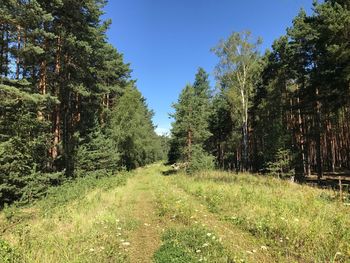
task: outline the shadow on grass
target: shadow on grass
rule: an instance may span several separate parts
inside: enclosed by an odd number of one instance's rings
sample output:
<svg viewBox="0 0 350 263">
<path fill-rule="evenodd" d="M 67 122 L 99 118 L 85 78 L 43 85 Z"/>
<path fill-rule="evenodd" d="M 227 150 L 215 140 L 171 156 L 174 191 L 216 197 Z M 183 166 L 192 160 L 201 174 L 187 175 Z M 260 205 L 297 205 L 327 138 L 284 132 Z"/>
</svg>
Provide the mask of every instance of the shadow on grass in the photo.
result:
<svg viewBox="0 0 350 263">
<path fill-rule="evenodd" d="M 165 176 L 169 176 L 173 175 L 177 173 L 177 170 L 171 169 L 170 170 L 162 171 L 162 175 Z"/>
</svg>

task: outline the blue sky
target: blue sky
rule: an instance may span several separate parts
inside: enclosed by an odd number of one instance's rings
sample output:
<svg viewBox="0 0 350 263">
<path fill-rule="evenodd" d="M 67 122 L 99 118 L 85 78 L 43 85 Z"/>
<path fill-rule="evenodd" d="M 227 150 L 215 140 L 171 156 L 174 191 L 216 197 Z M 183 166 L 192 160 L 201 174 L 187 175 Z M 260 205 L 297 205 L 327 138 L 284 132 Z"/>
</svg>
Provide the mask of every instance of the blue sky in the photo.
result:
<svg viewBox="0 0 350 263">
<path fill-rule="evenodd" d="M 203 67 L 211 76 L 211 86 L 215 86 L 213 71 L 218 60 L 210 51 L 220 40 L 227 37 L 234 31 L 251 30 L 254 36 L 260 36 L 263 40 L 262 50 L 270 47 L 274 39 L 284 34 L 287 27 L 291 25 L 293 19 L 302 7 L 309 13 L 312 6 L 312 0 L 194 0 L 110 0 L 105 9 L 105 18 L 111 18 L 113 22 L 108 34 L 109 40 L 124 56 L 125 61 L 130 63 L 133 70 L 132 77 L 137 80 L 137 86 L 147 100 L 149 107 L 155 111 L 154 122 L 158 127 L 158 133 L 169 131 L 171 124 L 168 113 L 172 111 L 171 104 L 176 101 L 181 90 L 187 83 L 192 83 L 198 67 Z"/>
</svg>

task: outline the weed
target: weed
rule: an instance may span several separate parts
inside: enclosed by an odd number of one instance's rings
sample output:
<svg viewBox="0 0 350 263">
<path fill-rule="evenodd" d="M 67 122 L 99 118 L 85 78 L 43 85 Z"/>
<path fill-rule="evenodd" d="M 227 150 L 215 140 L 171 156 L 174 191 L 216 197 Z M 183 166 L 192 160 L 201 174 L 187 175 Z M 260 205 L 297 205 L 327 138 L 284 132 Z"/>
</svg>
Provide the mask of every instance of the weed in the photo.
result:
<svg viewBox="0 0 350 263">
<path fill-rule="evenodd" d="M 187 263 L 198 262 L 234 262 L 234 260 L 225 249 L 221 242 L 213 232 L 205 228 L 194 226 L 196 227 L 178 228 L 180 229 L 175 228 L 167 230 L 162 237 L 163 244 L 154 255 L 154 259 L 156 263 L 179 262 Z"/>
</svg>

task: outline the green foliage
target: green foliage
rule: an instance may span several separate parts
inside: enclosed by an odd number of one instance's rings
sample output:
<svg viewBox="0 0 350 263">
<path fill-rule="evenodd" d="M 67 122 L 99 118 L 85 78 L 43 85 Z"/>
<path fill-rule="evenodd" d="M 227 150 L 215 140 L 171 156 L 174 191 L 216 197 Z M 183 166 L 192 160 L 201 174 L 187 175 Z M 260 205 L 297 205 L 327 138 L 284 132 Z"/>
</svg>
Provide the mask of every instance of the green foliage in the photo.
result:
<svg viewBox="0 0 350 263">
<path fill-rule="evenodd" d="M 51 107 L 55 102 L 54 98 L 33 94 L 23 91 L 16 87 L 17 85 L 23 89 L 27 88 L 27 83 L 19 82 L 14 82 L 13 86 L 6 86 L 0 93 L 6 99 L 0 102 L 0 172 L 1 176 L 0 181 L 0 207 L 5 203 L 10 203 L 14 200 L 21 200 L 25 202 L 41 195 L 50 183 L 57 182 L 56 174 L 49 175 L 47 165 L 50 160 L 48 156 L 48 150 L 50 146 L 50 138 L 48 122 L 38 117 L 38 113 L 43 114 L 47 113 Z"/>
<path fill-rule="evenodd" d="M 186 168 L 186 171 L 191 174 L 196 172 L 206 170 L 204 171 L 209 171 L 214 169 L 215 168 L 215 164 L 214 157 L 206 152 L 200 147 L 198 146 L 194 146 L 191 153 L 191 157 L 188 164 Z"/>
<path fill-rule="evenodd" d="M 229 169 L 230 167 L 234 167 L 234 155 L 235 149 L 239 146 L 241 138 L 241 133 L 240 129 L 235 129 L 236 125 L 234 121 L 231 117 L 231 111 L 229 102 L 227 97 L 222 90 L 214 96 L 212 101 L 212 105 L 211 114 L 209 120 L 209 129 L 212 135 L 209 138 L 206 144 L 205 148 L 209 150 L 216 158 L 216 162 L 218 167 L 224 169 Z"/>
<path fill-rule="evenodd" d="M 172 183 L 199 199 L 209 209 L 219 217 L 255 237 L 261 246 L 270 253 L 276 256 L 274 261 L 283 262 L 287 257 L 287 261 L 311 261 L 324 262 L 333 261 L 335 256 L 339 262 L 348 262 L 350 258 L 349 244 L 350 232 L 348 228 L 341 227 L 350 223 L 349 206 L 339 205 L 338 199 L 335 198 L 336 193 L 332 191 L 317 189 L 305 185 L 301 185 L 269 176 L 256 176 L 249 174 L 236 174 L 214 171 L 209 173 L 197 173 L 190 177 L 172 177 Z"/>
<path fill-rule="evenodd" d="M 189 227 L 191 228 L 175 229 L 169 229 L 162 236 L 163 244 L 154 254 L 154 261 L 158 263 L 174 262 L 179 263 L 189 263 L 201 261 L 208 262 L 233 262 L 233 260 L 225 250 L 220 240 L 211 232 L 205 228 L 199 227 Z"/>
<path fill-rule="evenodd" d="M 230 110 L 232 122 L 236 124 L 242 131 L 241 150 L 242 154 L 240 167 L 235 167 L 246 171 L 250 162 L 249 148 L 249 135 L 248 131 L 249 123 L 249 109 L 251 106 L 253 96 L 256 85 L 259 79 L 259 73 L 261 70 L 259 47 L 261 43 L 260 39 L 255 40 L 249 31 L 240 33 L 236 32 L 232 33 L 226 40 L 222 40 L 217 47 L 213 48 L 213 52 L 219 57 L 220 61 L 216 68 L 221 87 L 230 105 Z"/>
<path fill-rule="evenodd" d="M 123 249 L 118 246 L 121 237 L 117 228 L 122 227 L 123 231 L 135 222 L 116 221 L 117 218 L 122 218 L 120 206 L 124 201 L 124 197 L 119 190 L 126 184 L 127 180 L 135 174 L 134 172 L 121 172 L 108 177 L 103 174 L 91 174 L 81 178 L 72 179 L 57 187 L 51 187 L 45 197 L 25 207 L 8 206 L 1 212 L 0 219 L 1 238 L 0 243 L 0 262 L 18 263 L 33 262 L 47 262 L 48 258 L 53 262 L 127 262 L 127 257 Z M 2 239 L 8 242 L 3 246 Z M 20 255 L 18 261 L 16 255 Z"/>
<path fill-rule="evenodd" d="M 46 194 L 45 198 L 41 199 L 39 204 L 47 213 L 55 209 L 59 209 L 59 207 L 71 202 L 84 198 L 87 193 L 92 190 L 98 188 L 105 190 L 110 189 L 117 186 L 122 186 L 126 184 L 128 178 L 132 175 L 131 173 L 123 172 L 116 174 L 108 174 L 102 171 L 96 171 L 88 173 L 83 177 L 71 181 L 67 181 L 61 185 L 57 187 L 53 187 L 49 188 Z"/>
<path fill-rule="evenodd" d="M 76 158 L 76 174 L 80 177 L 85 176 L 85 173 L 93 172 L 102 173 L 114 172 L 120 168 L 118 164 L 120 159 L 118 150 L 115 141 L 106 135 L 101 131 L 93 132 L 87 136 L 87 142 L 82 142 L 80 147 L 78 147 Z"/>
<path fill-rule="evenodd" d="M 5 263 L 21 263 L 25 262 L 18 251 L 17 251 L 6 242 L 0 239 L 0 262 Z"/>
<path fill-rule="evenodd" d="M 170 143 L 170 147 L 168 155 L 168 159 L 169 163 L 173 163 L 180 161 L 192 162 L 192 155 L 197 155 L 194 157 L 192 170 L 200 169 L 200 166 L 210 166 L 208 163 L 210 162 L 203 150 L 211 134 L 209 128 L 209 119 L 211 112 L 210 89 L 208 75 L 202 68 L 199 68 L 193 85 L 188 85 L 182 90 L 177 103 L 173 105 L 175 112 L 172 116 L 174 119 L 172 126 Z M 201 164 L 198 157 L 205 157 L 205 161 Z"/>
<path fill-rule="evenodd" d="M 267 165 L 267 169 L 270 174 L 277 177 L 289 177 L 293 176 L 295 172 L 294 171 L 291 167 L 292 167 L 292 163 L 293 159 L 289 150 L 285 150 L 281 149 L 277 151 L 274 162 L 269 162 Z"/>
<path fill-rule="evenodd" d="M 80 177 L 95 173 L 107 175 L 127 165 L 121 161 L 127 152 L 126 148 L 119 152 L 118 144 L 124 137 L 117 141 L 115 136 L 124 136 L 123 132 L 113 136 L 111 126 L 112 110 L 124 93 L 126 86 L 134 85 L 134 81 L 130 79 L 130 65 L 123 62 L 123 55 L 107 42 L 106 32 L 111 22 L 102 20 L 104 1 L 87 0 L 81 2 L 64 0 L 51 2 L 38 0 L 36 1 L 4 1 L 0 7 L 0 50 L 0 207 L 7 203 L 18 201 L 25 203 L 43 195 L 50 186 L 57 186 L 69 178 Z M 153 131 L 152 116 L 140 95 L 142 113 L 135 122 L 145 117 L 144 123 L 138 125 L 138 130 L 142 125 L 145 133 L 138 135 L 136 152 L 130 161 L 130 169 L 164 157 L 160 140 Z M 128 127 L 122 127 L 127 132 Z"/>
<path fill-rule="evenodd" d="M 120 154 L 120 166 L 129 169 L 137 168 L 143 165 L 162 159 L 162 151 L 159 137 L 156 135 L 152 121 L 153 113 L 148 110 L 144 100 L 138 90 L 133 87 L 128 87 L 123 95 L 116 104 L 112 112 L 111 121 L 111 138 L 116 141 L 117 148 Z"/>
</svg>

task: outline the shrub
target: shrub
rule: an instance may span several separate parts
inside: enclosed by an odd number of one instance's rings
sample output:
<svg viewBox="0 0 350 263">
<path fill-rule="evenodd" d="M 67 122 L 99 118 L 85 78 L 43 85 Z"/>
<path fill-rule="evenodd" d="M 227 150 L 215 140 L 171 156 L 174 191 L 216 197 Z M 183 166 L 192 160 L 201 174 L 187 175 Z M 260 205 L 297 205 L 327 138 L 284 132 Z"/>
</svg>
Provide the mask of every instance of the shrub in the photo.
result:
<svg viewBox="0 0 350 263">
<path fill-rule="evenodd" d="M 0 262 L 5 263 L 20 263 L 24 262 L 19 253 L 5 241 L 0 239 Z"/>
<path fill-rule="evenodd" d="M 269 162 L 267 166 L 267 168 L 270 174 L 277 177 L 290 177 L 294 175 L 294 169 L 291 168 L 292 158 L 290 150 L 279 149 L 276 154 L 274 162 Z"/>
<path fill-rule="evenodd" d="M 194 146 L 192 149 L 190 162 L 189 163 L 187 167 L 186 172 L 191 173 L 189 174 L 194 173 L 198 171 L 207 170 L 212 170 L 215 168 L 215 164 L 214 157 L 205 152 L 202 148 L 198 146 Z"/>
<path fill-rule="evenodd" d="M 208 229 L 200 227 L 189 227 L 191 228 L 170 229 L 165 232 L 162 238 L 163 244 L 156 252 L 154 255 L 154 261 L 157 263 L 166 263 L 171 262 L 184 263 L 188 263 L 204 261 L 209 262 L 233 262 L 233 258 L 228 254 L 221 242 L 214 233 L 210 232 Z"/>
</svg>

